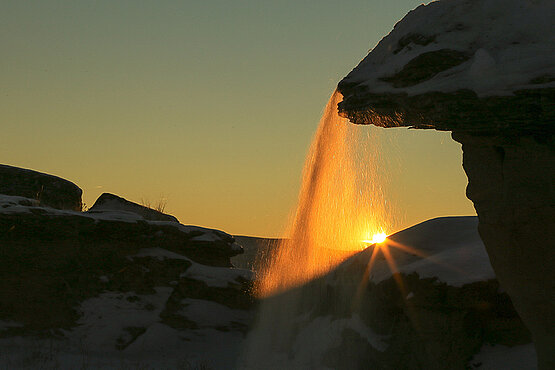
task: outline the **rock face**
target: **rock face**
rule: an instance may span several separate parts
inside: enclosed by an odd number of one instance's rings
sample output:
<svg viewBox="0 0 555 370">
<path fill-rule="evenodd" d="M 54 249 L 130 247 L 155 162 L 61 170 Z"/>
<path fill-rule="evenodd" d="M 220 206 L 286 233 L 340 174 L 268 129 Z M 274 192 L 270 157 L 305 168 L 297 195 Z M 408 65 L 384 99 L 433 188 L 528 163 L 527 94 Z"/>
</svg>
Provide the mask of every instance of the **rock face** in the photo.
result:
<svg viewBox="0 0 555 370">
<path fill-rule="evenodd" d="M 145 367 L 164 368 L 188 367 L 170 362 L 186 355 L 186 362 L 204 356 L 217 347 L 235 355 L 250 322 L 253 299 L 250 293 L 253 275 L 250 271 L 233 268 L 229 258 L 243 252 L 232 236 L 220 231 L 184 225 L 171 221 L 150 221 L 135 213 L 127 211 L 99 210 L 92 212 L 63 211 L 39 206 L 36 200 L 0 194 L 0 347 L 2 351 L 0 366 L 37 368 L 42 367 L 76 368 L 81 366 L 79 360 L 72 359 L 71 353 L 83 353 L 91 367 L 121 367 L 120 361 L 131 368 Z M 50 352 L 48 363 L 30 358 L 29 351 Z M 201 359 L 217 369 L 224 365 L 206 358 Z M 63 352 L 59 356 L 51 350 L 53 346 Z M 43 343 L 39 349 L 33 347 L 38 342 Z M 226 361 L 225 356 L 214 361 Z M 135 361 L 144 361 L 140 366 Z"/>
<path fill-rule="evenodd" d="M 71 182 L 55 176 L 42 173 L 31 170 L 5 165 L 0 165 L 0 194 L 19 196 L 37 200 L 43 205 L 54 208 L 81 211 L 82 205 L 82 190 L 77 186 Z"/>
<path fill-rule="evenodd" d="M 455 132 L 453 138 L 463 144 L 463 165 L 469 180 L 467 195 L 473 202 L 480 219 L 479 232 L 486 246 L 499 281 L 509 294 L 521 316 L 533 334 L 541 366 L 546 369 L 555 367 L 554 349 L 555 344 L 555 155 L 553 142 L 539 143 L 530 136 L 510 137 L 479 137 Z"/>
<path fill-rule="evenodd" d="M 422 5 L 408 13 L 394 28 L 338 85 L 345 99 L 340 105 L 340 111 L 354 119 L 365 112 L 375 111 L 386 120 L 404 118 L 417 121 L 400 123 L 442 128 L 457 122 L 479 127 L 484 123 L 495 127 L 498 122 L 504 127 L 511 126 L 520 118 L 527 120 L 533 115 L 538 127 L 548 123 L 553 117 L 552 97 L 555 86 L 555 67 L 552 62 L 555 36 L 551 21 L 555 13 L 555 4 L 549 0 L 441 0 Z M 424 104 L 424 108 L 437 107 L 437 111 L 422 109 L 429 112 L 421 121 L 418 116 L 418 104 Z M 499 106 L 505 102 L 515 102 L 514 94 L 523 106 Z M 479 114 L 474 115 L 469 107 L 480 107 Z M 359 116 L 356 123 L 372 123 Z M 451 115 L 442 108 L 456 108 Z M 450 94 L 455 94 L 456 99 L 450 99 Z M 375 119 L 368 114 L 366 119 Z M 503 112 L 511 113 L 503 117 Z M 428 117 L 434 119 L 426 123 Z M 487 115 L 480 120 L 482 114 Z"/>
<path fill-rule="evenodd" d="M 131 202 L 121 197 L 108 193 L 103 193 L 96 201 L 92 207 L 87 211 L 91 213 L 108 210 L 115 211 L 126 211 L 138 214 L 146 220 L 157 221 L 163 221 L 178 222 L 177 218 L 171 215 L 165 214 L 154 209 Z"/>
<path fill-rule="evenodd" d="M 340 114 L 356 124 L 373 124 L 380 127 L 396 127 L 407 126 L 413 128 L 463 132 L 484 135 L 501 135 L 508 136 L 531 135 L 543 141 L 546 134 L 552 136 L 555 132 L 554 122 L 555 118 L 555 88 L 520 90 L 509 96 L 478 97 L 476 93 L 470 90 L 461 90 L 452 93 L 432 92 L 411 96 L 405 93 L 390 93 L 378 94 L 369 92 L 365 87 L 355 87 L 340 83 L 339 88 L 345 97 L 339 108 Z"/>
<path fill-rule="evenodd" d="M 345 98 L 339 105 L 339 113 L 357 124 L 372 124 L 383 127 L 405 126 L 453 131 L 452 137 L 463 144 L 464 167 L 469 180 L 467 195 L 473 201 L 480 221 L 479 230 L 500 283 L 512 298 L 517 309 L 533 336 L 541 369 L 555 369 L 555 288 L 555 143 L 553 137 L 555 130 L 555 31 L 549 24 L 555 15 L 555 3 L 551 1 L 452 0 L 434 2 L 411 11 L 337 87 Z"/>
</svg>

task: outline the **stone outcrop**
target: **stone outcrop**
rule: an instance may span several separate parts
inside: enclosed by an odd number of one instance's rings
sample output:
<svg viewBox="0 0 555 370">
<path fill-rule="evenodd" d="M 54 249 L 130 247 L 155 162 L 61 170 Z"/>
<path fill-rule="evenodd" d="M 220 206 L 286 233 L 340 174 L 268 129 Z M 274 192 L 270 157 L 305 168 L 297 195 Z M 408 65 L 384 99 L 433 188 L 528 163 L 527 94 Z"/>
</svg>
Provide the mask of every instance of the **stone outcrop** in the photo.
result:
<svg viewBox="0 0 555 370">
<path fill-rule="evenodd" d="M 481 135 L 501 135 L 506 136 L 531 135 L 542 141 L 555 133 L 555 89 L 551 88 L 514 91 L 514 95 L 504 96 L 478 97 L 476 93 L 470 90 L 460 90 L 452 93 L 432 92 L 410 96 L 405 93 L 371 93 L 366 86 L 358 86 L 347 83 L 340 83 L 338 88 L 345 98 L 339 105 L 339 113 L 355 124 L 371 124 L 381 127 L 407 127 L 421 129 L 435 129 L 445 131 L 454 131 L 471 133 Z"/>
<path fill-rule="evenodd" d="M 339 108 L 341 113 L 358 123 L 390 127 L 408 126 L 452 131 L 452 137 L 463 145 L 463 166 L 468 177 L 467 197 L 473 202 L 480 221 L 479 230 L 500 283 L 510 296 L 516 308 L 534 337 L 540 369 L 555 368 L 555 330 L 553 325 L 555 317 L 555 145 L 553 138 L 555 127 L 555 97 L 553 89 L 533 91 L 523 91 L 507 97 L 478 98 L 475 94 L 465 91 L 453 93 L 431 93 L 415 96 L 383 94 L 359 95 L 356 110 L 348 101 Z M 354 95 L 347 89 L 346 94 L 353 99 Z"/>
<path fill-rule="evenodd" d="M 59 177 L 31 170 L 5 165 L 0 165 L 0 194 L 19 196 L 37 200 L 43 205 L 53 208 L 80 211 L 82 207 L 82 190 L 76 185 Z"/>
<path fill-rule="evenodd" d="M 382 127 L 407 127 L 452 131 L 452 137 L 463 146 L 463 165 L 469 180 L 467 195 L 473 202 L 479 218 L 479 230 L 500 283 L 510 296 L 533 336 L 541 369 L 555 368 L 555 209 L 555 80 L 553 28 L 547 25 L 555 14 L 555 3 L 543 0 L 532 2 L 489 0 L 474 1 L 435 1 L 411 11 L 337 87 L 345 98 L 338 108 L 340 114 L 357 124 L 372 124 Z M 527 26 L 521 29 L 515 27 L 516 22 Z"/>
<path fill-rule="evenodd" d="M 141 216 L 146 220 L 157 221 L 163 221 L 178 222 L 177 218 L 171 215 L 166 214 L 152 208 L 140 205 L 113 194 L 107 193 L 103 193 L 95 202 L 93 206 L 87 211 L 91 213 L 102 211 L 125 211 L 134 213 Z"/>
<path fill-rule="evenodd" d="M 464 168 L 469 180 L 467 195 L 473 202 L 480 220 L 479 230 L 500 283 L 512 298 L 519 313 L 533 334 L 540 368 L 547 369 L 555 367 L 555 330 L 553 325 L 555 317 L 555 144 L 553 137 L 555 129 L 555 94 L 553 89 L 520 91 L 511 96 L 480 98 L 470 91 L 460 91 L 453 93 L 429 93 L 413 96 L 393 94 L 354 94 L 351 89 L 342 90 L 349 99 L 338 110 L 356 123 L 392 127 L 406 126 L 450 130 L 454 139 L 462 144 Z M 358 99 L 355 107 L 351 102 Z"/>
<path fill-rule="evenodd" d="M 507 293 L 503 291 L 495 278 L 476 228 L 477 217 L 445 217 L 428 221 L 390 236 L 385 243 L 374 245 L 350 258 L 325 276 L 300 287 L 262 301 L 258 325 L 248 339 L 250 355 L 247 369 L 264 368 L 271 364 L 278 368 L 389 369 L 480 369 L 484 350 L 492 346 L 505 346 L 507 356 L 511 356 L 513 348 L 532 348 L 530 334 L 515 310 Z M 533 368 L 535 364 L 533 349 L 523 361 L 525 368 Z M 397 269 L 392 271 L 392 266 L 385 255 L 391 256 Z M 498 363 L 496 368 L 505 368 Z"/>
<path fill-rule="evenodd" d="M 467 197 L 472 200 L 480 220 L 479 231 L 486 246 L 499 281 L 509 294 L 521 316 L 533 335 L 540 364 L 545 370 L 555 366 L 555 258 L 555 147 L 550 136 L 544 136 L 539 143 L 533 136 L 474 136 L 453 131 L 452 137 L 463 145 L 463 165 L 468 178 Z"/>
<path fill-rule="evenodd" d="M 218 304 L 231 308 L 249 309 L 254 301 L 250 293 L 252 272 L 233 268 L 229 258 L 243 252 L 232 236 L 220 231 L 171 222 L 149 221 L 138 215 L 123 211 L 71 212 L 37 206 L 36 201 L 20 197 L 0 195 L 0 338 L 18 335 L 53 335 L 58 338 L 64 338 L 61 329 L 71 331 L 82 325 L 92 325 L 101 318 L 95 315 L 96 307 L 115 306 L 106 315 L 105 320 L 116 320 L 122 300 L 128 305 L 136 317 L 151 316 L 150 324 L 161 322 L 172 329 L 195 328 L 203 324 L 194 323 L 181 312 L 187 299 L 200 306 Z M 122 333 L 121 343 L 111 343 L 112 348 L 124 349 L 149 327 L 145 324 L 143 332 Z M 246 322 L 242 324 L 218 324 L 219 330 L 245 330 Z M 17 323 L 5 330 L 1 324 L 7 322 Z M 99 328 L 109 325 L 98 322 Z"/>
</svg>

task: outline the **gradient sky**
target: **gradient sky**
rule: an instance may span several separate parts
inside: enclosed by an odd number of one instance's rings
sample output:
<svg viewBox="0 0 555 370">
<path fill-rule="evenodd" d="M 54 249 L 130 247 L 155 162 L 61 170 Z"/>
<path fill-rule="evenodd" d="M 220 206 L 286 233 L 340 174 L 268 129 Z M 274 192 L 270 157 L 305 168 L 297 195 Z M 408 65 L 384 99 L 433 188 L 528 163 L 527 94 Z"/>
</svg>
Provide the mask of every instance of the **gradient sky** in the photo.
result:
<svg viewBox="0 0 555 370">
<path fill-rule="evenodd" d="M 304 158 L 323 108 L 336 85 L 409 10 L 419 5 L 419 1 L 336 0 L 136 1 L 50 1 L 1 1 L 0 6 L 0 123 L 0 162 L 58 175 L 74 182 L 84 190 L 84 202 L 90 207 L 102 192 L 111 192 L 134 201 L 167 199 L 166 211 L 177 216 L 182 223 L 218 228 L 233 234 L 279 236 L 296 199 Z M 462 169 L 460 145 L 451 140 L 448 133 L 391 129 L 381 134 L 391 177 L 391 199 L 403 212 L 402 227 L 436 216 L 474 214 L 473 206 L 465 197 L 466 178 Z"/>
</svg>

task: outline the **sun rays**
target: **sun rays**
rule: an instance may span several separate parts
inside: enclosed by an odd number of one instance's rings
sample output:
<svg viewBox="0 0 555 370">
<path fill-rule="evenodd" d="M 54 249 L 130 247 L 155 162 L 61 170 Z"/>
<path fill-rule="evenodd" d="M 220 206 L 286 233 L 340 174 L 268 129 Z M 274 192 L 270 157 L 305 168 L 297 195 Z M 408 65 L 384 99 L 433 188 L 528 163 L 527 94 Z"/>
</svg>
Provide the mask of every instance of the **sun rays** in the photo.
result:
<svg viewBox="0 0 555 370">
<path fill-rule="evenodd" d="M 259 262 L 260 278 L 257 282 L 257 294 L 262 297 L 272 295 L 303 284 L 327 273 L 348 257 L 362 250 L 364 246 L 359 240 L 368 238 L 370 243 L 384 241 L 386 236 L 384 231 L 394 223 L 395 215 L 387 204 L 384 194 L 385 178 L 386 172 L 380 168 L 381 159 L 379 143 L 367 128 L 353 125 L 337 114 L 337 105 L 342 99 L 341 93 L 335 92 L 328 103 L 306 159 L 298 202 L 283 240 L 272 254 Z"/>
</svg>

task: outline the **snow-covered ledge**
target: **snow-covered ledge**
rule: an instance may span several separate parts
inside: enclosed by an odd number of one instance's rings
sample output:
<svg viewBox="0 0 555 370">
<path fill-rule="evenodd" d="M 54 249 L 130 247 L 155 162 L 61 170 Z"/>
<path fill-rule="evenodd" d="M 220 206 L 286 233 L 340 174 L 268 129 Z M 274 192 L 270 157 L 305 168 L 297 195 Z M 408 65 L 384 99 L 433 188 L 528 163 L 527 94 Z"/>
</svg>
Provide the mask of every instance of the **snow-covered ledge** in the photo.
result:
<svg viewBox="0 0 555 370">
<path fill-rule="evenodd" d="M 452 131 L 454 139 L 463 144 L 464 165 L 469 181 L 467 196 L 473 201 L 479 217 L 479 230 L 498 278 L 511 297 L 517 309 L 534 336 L 540 369 L 555 369 L 555 222 L 555 92 L 555 3 L 551 0 L 440 0 L 419 7 L 408 14 L 337 86 L 345 98 L 339 105 L 339 113 L 357 124 L 372 124 L 384 127 L 404 126 Z"/>
</svg>

